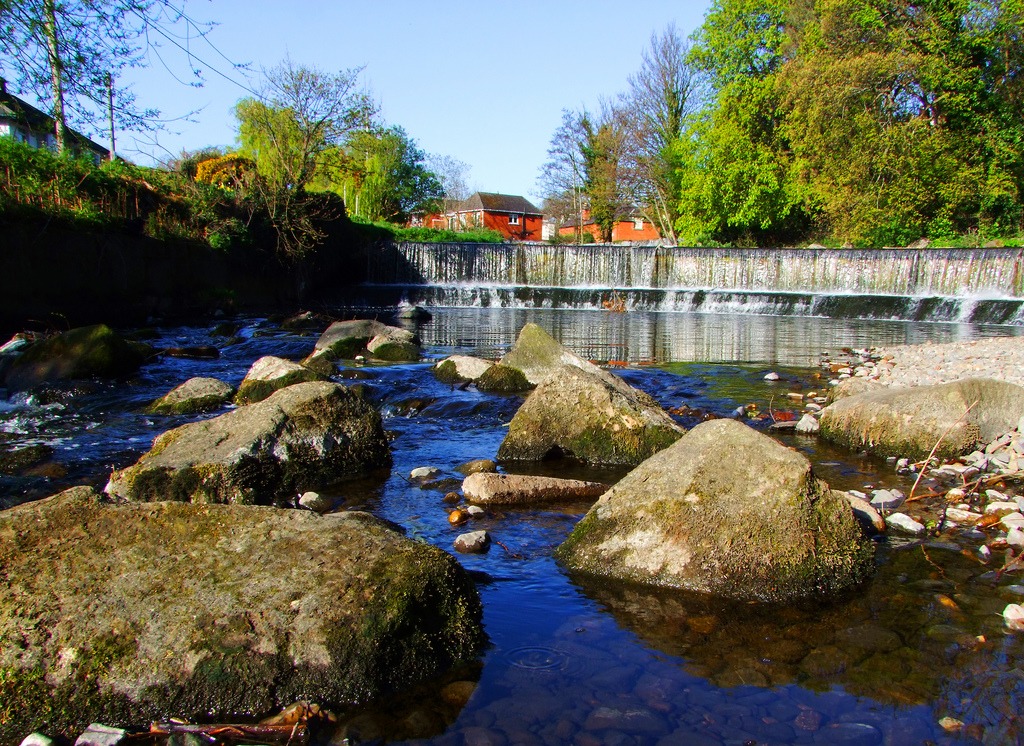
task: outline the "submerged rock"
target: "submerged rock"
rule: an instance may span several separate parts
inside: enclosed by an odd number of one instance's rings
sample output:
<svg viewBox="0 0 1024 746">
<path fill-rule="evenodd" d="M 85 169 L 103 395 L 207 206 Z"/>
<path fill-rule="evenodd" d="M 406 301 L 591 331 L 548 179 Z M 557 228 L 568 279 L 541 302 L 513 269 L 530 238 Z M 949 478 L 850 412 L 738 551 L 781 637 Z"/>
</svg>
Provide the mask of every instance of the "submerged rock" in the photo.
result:
<svg viewBox="0 0 1024 746">
<path fill-rule="evenodd" d="M 94 719 L 113 725 L 138 724 L 170 714 L 230 721 L 277 709 L 306 697 L 331 706 L 361 703 L 439 674 L 478 655 L 484 640 L 479 596 L 455 557 L 425 543 L 406 539 L 386 523 L 362 512 L 324 515 L 265 507 L 161 503 L 109 505 L 88 488 L 75 488 L 60 495 L 0 512 L 0 566 L 4 567 L 5 588 L 0 597 L 0 743 L 17 743 L 23 735 L 45 724 L 48 733 L 72 738 Z"/>
<path fill-rule="evenodd" d="M 675 442 L 685 432 L 649 395 L 631 387 L 622 380 L 603 371 L 599 373 L 566 364 L 534 390 L 516 413 L 498 452 L 499 460 L 540 460 L 552 455 L 566 456 L 593 463 L 636 464 Z"/>
<path fill-rule="evenodd" d="M 195 502 L 265 504 L 290 501 L 301 491 L 327 486 L 389 464 L 390 453 L 379 413 L 353 392 L 340 385 L 327 382 L 300 383 L 280 390 L 267 399 L 201 422 L 189 423 L 161 434 L 136 464 L 113 473 L 106 488 L 107 495 L 121 499 L 140 501 L 171 500 Z"/>
<path fill-rule="evenodd" d="M 487 473 L 476 473 L 467 477 L 463 483 L 463 493 L 468 501 L 479 504 L 528 505 L 554 500 L 576 500 L 597 498 L 609 489 L 609 485 L 595 482 L 539 476 Z"/>
<path fill-rule="evenodd" d="M 181 384 L 153 403 L 148 409 L 149 413 L 169 415 L 202 413 L 216 410 L 231 399 L 235 390 L 229 385 L 215 378 L 205 377 L 194 377 Z"/>
<path fill-rule="evenodd" d="M 774 601 L 837 593 L 862 581 L 872 569 L 872 548 L 856 522 L 847 498 L 813 475 L 810 463 L 804 456 L 734 420 L 715 420 L 697 426 L 672 446 L 646 460 L 600 498 L 556 552 L 568 567 L 592 574 L 655 585 L 676 587 L 747 600 Z"/>
<path fill-rule="evenodd" d="M 1015 427 L 1024 407 L 1024 387 L 992 379 L 965 379 L 951 383 L 902 389 L 892 388 L 849 396 L 833 403 L 821 412 L 820 436 L 854 450 L 865 450 L 877 455 L 919 459 L 927 457 L 936 445 L 935 455 L 942 460 L 966 454 Z"/>
<path fill-rule="evenodd" d="M 25 390 L 44 382 L 71 379 L 81 379 L 95 377 L 119 378 L 132 375 L 140 366 L 146 357 L 140 345 L 129 342 L 104 324 L 73 329 L 33 344 L 10 365 L 6 377 L 6 386 L 13 391 Z"/>
<path fill-rule="evenodd" d="M 255 361 L 249 369 L 240 385 L 237 393 L 234 398 L 236 404 L 245 405 L 264 400 L 276 391 L 294 384 L 319 380 L 323 380 L 321 375 L 297 363 L 275 356 L 264 356 Z"/>
</svg>

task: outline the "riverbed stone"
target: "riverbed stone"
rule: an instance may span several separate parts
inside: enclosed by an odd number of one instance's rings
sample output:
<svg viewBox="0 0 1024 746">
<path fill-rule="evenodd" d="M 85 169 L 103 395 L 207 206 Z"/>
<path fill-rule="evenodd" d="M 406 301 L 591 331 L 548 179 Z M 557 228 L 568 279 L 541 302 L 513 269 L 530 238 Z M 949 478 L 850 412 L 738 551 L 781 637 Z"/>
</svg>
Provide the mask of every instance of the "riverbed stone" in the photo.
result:
<svg viewBox="0 0 1024 746">
<path fill-rule="evenodd" d="M 1024 387 L 992 379 L 974 378 L 939 385 L 865 392 L 835 402 L 821 412 L 820 433 L 826 439 L 855 450 L 866 450 L 875 455 L 921 459 L 927 457 L 934 447 L 937 458 L 949 459 L 966 454 L 1014 428 L 1024 408 Z"/>
<path fill-rule="evenodd" d="M 474 382 L 478 390 L 491 393 L 498 393 L 513 394 L 528 391 L 533 388 L 533 384 L 529 381 L 521 370 L 505 364 L 498 363 L 490 367 L 478 378 Z"/>
<path fill-rule="evenodd" d="M 454 548 L 461 553 L 482 553 L 486 551 L 490 543 L 490 537 L 487 531 L 481 530 L 462 534 L 457 537 L 454 542 Z"/>
<path fill-rule="evenodd" d="M 73 379 L 102 378 L 124 378 L 136 372 L 145 359 L 144 346 L 129 342 L 107 326 L 102 324 L 72 329 L 34 343 L 12 362 L 6 374 L 6 386 L 12 391 L 26 390 L 44 382 Z"/>
<path fill-rule="evenodd" d="M 685 432 L 649 395 L 602 371 L 600 375 L 576 366 L 564 365 L 532 392 L 514 416 L 498 452 L 498 460 L 541 460 L 552 455 L 560 455 L 591 463 L 636 464 L 675 442 Z"/>
<path fill-rule="evenodd" d="M 443 383 L 453 384 L 470 382 L 479 379 L 487 370 L 493 366 L 493 362 L 470 356 L 460 355 L 452 355 L 438 362 L 432 369 L 436 378 Z"/>
<path fill-rule="evenodd" d="M 553 500 L 575 500 L 596 499 L 610 488 L 607 484 L 579 480 L 527 475 L 487 473 L 475 473 L 465 479 L 462 486 L 465 497 L 469 502 L 480 504 L 515 505 L 530 505 Z"/>
<path fill-rule="evenodd" d="M 478 473 L 497 473 L 497 463 L 490 459 L 476 459 L 457 466 L 456 471 L 466 476 Z"/>
<path fill-rule="evenodd" d="M 360 476 L 390 463 L 390 453 L 379 413 L 356 394 L 341 385 L 328 382 L 308 382 L 281 389 L 266 399 L 201 422 L 189 423 L 161 434 L 136 464 L 114 472 L 105 490 L 113 498 L 138 501 L 171 500 L 198 502 L 259 504 L 289 503 L 302 491 L 326 487 L 351 477 Z"/>
<path fill-rule="evenodd" d="M 899 532 L 914 535 L 920 535 L 924 533 L 926 529 L 924 525 L 917 521 L 907 514 L 897 512 L 889 515 L 885 518 L 887 526 Z"/>
<path fill-rule="evenodd" d="M 831 595 L 858 584 L 872 571 L 872 545 L 858 526 L 847 498 L 814 476 L 807 458 L 741 423 L 724 419 L 701 423 L 672 446 L 647 459 L 598 500 L 557 551 L 557 555 L 571 570 L 659 586 L 677 587 L 747 600 L 778 601 L 801 597 Z"/>
<path fill-rule="evenodd" d="M 604 372 L 597 366 L 583 359 L 563 346 L 539 326 L 533 323 L 528 323 L 522 328 L 512 349 L 500 359 L 500 364 L 519 369 L 532 386 L 538 385 L 554 372 L 567 365 L 576 367 L 593 372 Z"/>
<path fill-rule="evenodd" d="M 234 390 L 229 384 L 212 377 L 193 377 L 176 387 L 148 407 L 150 413 L 167 415 L 204 413 L 218 409 L 233 398 Z"/>
<path fill-rule="evenodd" d="M 294 384 L 319 380 L 324 380 L 322 376 L 310 369 L 292 361 L 274 356 L 265 356 L 256 360 L 250 367 L 242 381 L 234 398 L 236 404 L 245 405 L 264 400 L 276 391 Z"/>
<path fill-rule="evenodd" d="M 44 726 L 48 734 L 72 739 L 94 719 L 115 726 L 136 725 L 171 714 L 233 721 L 309 698 L 328 708 L 356 704 L 435 676 L 478 655 L 484 642 L 479 595 L 455 557 L 426 543 L 407 539 L 389 524 L 359 511 L 320 516 L 308 511 L 232 505 L 199 505 L 171 502 L 109 504 L 89 488 L 75 488 L 59 495 L 0 512 L 0 560 L 5 580 L 0 600 L 0 743 L 17 743 L 25 733 Z"/>
<path fill-rule="evenodd" d="M 369 343 L 374 340 L 379 359 L 392 360 L 389 356 L 393 351 L 406 353 L 414 346 L 416 351 L 414 360 L 419 359 L 419 340 L 413 332 L 396 327 L 392 327 L 372 319 L 341 321 L 333 323 L 321 335 L 314 347 L 314 351 L 303 361 L 305 365 L 325 375 L 333 366 L 333 361 L 341 359 L 355 359 L 365 352 Z M 394 359 L 408 359 L 400 356 Z M 389 348 L 388 343 L 395 345 Z"/>
</svg>

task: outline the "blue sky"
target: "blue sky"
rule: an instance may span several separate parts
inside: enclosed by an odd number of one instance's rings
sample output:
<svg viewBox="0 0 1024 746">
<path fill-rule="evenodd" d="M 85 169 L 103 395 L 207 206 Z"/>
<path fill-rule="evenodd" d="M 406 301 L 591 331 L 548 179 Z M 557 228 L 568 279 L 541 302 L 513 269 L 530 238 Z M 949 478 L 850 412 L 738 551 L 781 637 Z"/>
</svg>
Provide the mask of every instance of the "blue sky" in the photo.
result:
<svg viewBox="0 0 1024 746">
<path fill-rule="evenodd" d="M 200 44 L 194 47 L 199 58 L 244 83 L 243 74 L 231 70 L 218 51 L 232 61 L 251 63 L 254 75 L 290 56 L 293 62 L 332 71 L 364 65 L 363 80 L 379 103 L 386 123 L 401 125 L 424 151 L 458 158 L 470 166 L 468 184 L 471 189 L 517 194 L 539 201 L 536 180 L 563 108 L 596 107 L 600 97 L 611 97 L 626 88 L 628 75 L 638 68 L 651 35 L 672 23 L 686 36 L 699 26 L 710 2 L 669 0 L 474 0 L 272 0 L 193 0 L 188 7 L 194 17 L 219 23 L 209 36 L 216 49 Z M 120 136 L 117 149 L 142 164 L 208 145 L 233 145 L 235 133 L 232 105 L 247 92 L 208 70 L 204 87 L 197 89 L 178 84 L 155 58 L 150 68 L 131 72 L 132 85 L 141 105 L 158 107 L 169 119 L 199 108 L 194 122 L 174 121 L 152 141 L 127 134 Z M 164 53 L 168 67 L 185 78 L 188 69 L 180 54 Z"/>
</svg>

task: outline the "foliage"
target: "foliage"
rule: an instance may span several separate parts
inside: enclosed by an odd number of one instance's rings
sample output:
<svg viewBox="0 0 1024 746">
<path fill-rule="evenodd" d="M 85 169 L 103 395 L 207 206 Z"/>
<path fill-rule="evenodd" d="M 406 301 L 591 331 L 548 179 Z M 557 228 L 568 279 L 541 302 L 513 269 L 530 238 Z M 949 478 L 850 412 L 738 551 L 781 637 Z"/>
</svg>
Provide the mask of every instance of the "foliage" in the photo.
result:
<svg viewBox="0 0 1024 746">
<path fill-rule="evenodd" d="M 352 221 L 357 224 L 365 235 L 378 239 L 423 243 L 505 243 L 506 237 L 497 230 L 478 228 L 458 231 L 421 227 L 405 227 L 381 221 L 371 221 L 355 216 Z"/>
<path fill-rule="evenodd" d="M 197 164 L 194 178 L 196 182 L 213 185 L 232 190 L 247 189 L 256 172 L 256 164 L 250 159 L 235 153 L 220 156 L 206 159 Z"/>
</svg>

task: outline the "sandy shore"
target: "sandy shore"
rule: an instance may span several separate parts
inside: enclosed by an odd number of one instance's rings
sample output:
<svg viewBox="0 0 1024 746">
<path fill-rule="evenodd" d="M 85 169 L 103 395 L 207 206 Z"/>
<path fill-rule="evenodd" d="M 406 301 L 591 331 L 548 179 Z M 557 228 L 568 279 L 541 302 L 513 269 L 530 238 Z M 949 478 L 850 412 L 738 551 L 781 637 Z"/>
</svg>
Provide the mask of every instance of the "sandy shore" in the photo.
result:
<svg viewBox="0 0 1024 746">
<path fill-rule="evenodd" d="M 887 386 L 913 386 L 935 384 L 973 377 L 989 377 L 1024 386 L 1024 337 L 998 337 L 940 344 L 930 343 L 873 349 L 871 357 L 878 362 L 870 377 Z"/>
</svg>

